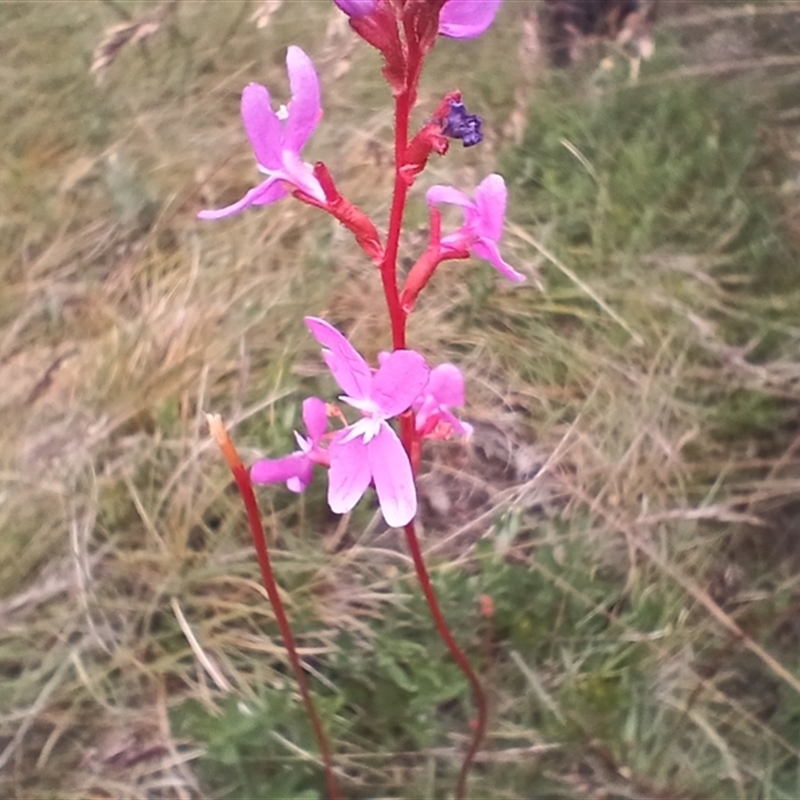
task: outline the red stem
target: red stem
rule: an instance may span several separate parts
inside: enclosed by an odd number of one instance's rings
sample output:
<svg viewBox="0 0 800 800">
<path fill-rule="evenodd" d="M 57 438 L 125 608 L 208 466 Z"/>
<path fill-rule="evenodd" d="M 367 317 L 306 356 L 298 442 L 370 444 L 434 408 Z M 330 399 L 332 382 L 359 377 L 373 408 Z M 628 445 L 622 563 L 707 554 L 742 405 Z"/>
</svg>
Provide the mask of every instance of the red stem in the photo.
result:
<svg viewBox="0 0 800 800">
<path fill-rule="evenodd" d="M 381 277 L 391 322 L 393 350 L 406 348 L 406 329 L 407 315 L 400 303 L 397 279 L 397 261 L 400 237 L 409 185 L 402 172 L 405 162 L 408 145 L 408 130 L 412 100 L 416 89 L 415 85 L 395 97 L 395 179 L 384 258 L 381 267 Z M 465 797 L 467 777 L 483 739 L 488 722 L 488 704 L 482 687 L 466 656 L 456 642 L 444 618 L 429 576 L 412 520 L 404 529 L 418 579 L 437 630 L 458 666 L 469 682 L 477 712 L 477 717 L 471 741 L 464 758 L 457 782 L 455 798 L 461 800 Z M 412 415 L 404 415 L 401 419 L 401 438 L 410 458 L 416 434 Z"/>
<path fill-rule="evenodd" d="M 408 189 L 408 183 L 401 171 L 404 164 L 408 145 L 408 130 L 410 115 L 410 99 L 408 90 L 395 97 L 395 173 L 393 193 L 384 259 L 381 265 L 381 277 L 391 322 L 393 346 L 394 350 L 406 348 L 405 333 L 406 315 L 400 304 L 397 277 L 397 258 Z"/>
<path fill-rule="evenodd" d="M 455 795 L 456 800 L 462 800 L 465 796 L 467 777 L 483 739 L 488 721 L 488 705 L 485 694 L 478 678 L 464 653 L 454 639 L 442 613 L 426 567 L 412 520 L 405 528 L 406 539 L 410 550 L 419 582 L 438 632 L 448 648 L 453 658 L 469 682 L 477 712 L 474 731 L 469 747 L 464 757 L 458 779 Z"/>
<path fill-rule="evenodd" d="M 260 513 L 248 471 L 242 462 L 219 417 L 208 416 L 211 431 L 224 454 L 243 500 L 246 510 L 263 582 L 277 622 L 305 708 L 321 753 L 326 780 L 328 800 L 341 800 L 334 774 L 330 749 L 319 717 L 314 706 L 287 616 L 279 592 L 270 560 L 266 536 L 261 521 Z"/>
</svg>

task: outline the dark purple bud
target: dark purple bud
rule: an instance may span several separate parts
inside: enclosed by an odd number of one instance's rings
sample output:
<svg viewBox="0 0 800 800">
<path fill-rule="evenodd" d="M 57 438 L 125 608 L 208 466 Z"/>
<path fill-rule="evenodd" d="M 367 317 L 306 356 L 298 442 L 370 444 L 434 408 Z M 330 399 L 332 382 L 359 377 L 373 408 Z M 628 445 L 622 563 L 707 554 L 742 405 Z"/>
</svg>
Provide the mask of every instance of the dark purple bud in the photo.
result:
<svg viewBox="0 0 800 800">
<path fill-rule="evenodd" d="M 469 147 L 479 143 L 484 139 L 481 131 L 482 121 L 480 115 L 468 113 L 463 102 L 451 100 L 450 106 L 442 132 L 448 137 L 462 140 L 464 147 Z"/>
</svg>

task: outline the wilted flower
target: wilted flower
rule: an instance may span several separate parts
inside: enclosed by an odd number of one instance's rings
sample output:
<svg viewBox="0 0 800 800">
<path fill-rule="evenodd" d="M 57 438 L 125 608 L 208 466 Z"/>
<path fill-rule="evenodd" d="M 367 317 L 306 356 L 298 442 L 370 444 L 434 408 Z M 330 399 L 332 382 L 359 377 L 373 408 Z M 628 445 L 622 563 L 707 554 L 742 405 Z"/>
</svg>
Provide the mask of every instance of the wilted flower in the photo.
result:
<svg viewBox="0 0 800 800">
<path fill-rule="evenodd" d="M 464 103 L 459 100 L 451 100 L 449 109 L 442 132 L 445 136 L 462 140 L 464 147 L 471 147 L 483 141 L 482 126 L 482 120 L 480 116 L 468 112 Z"/>
</svg>

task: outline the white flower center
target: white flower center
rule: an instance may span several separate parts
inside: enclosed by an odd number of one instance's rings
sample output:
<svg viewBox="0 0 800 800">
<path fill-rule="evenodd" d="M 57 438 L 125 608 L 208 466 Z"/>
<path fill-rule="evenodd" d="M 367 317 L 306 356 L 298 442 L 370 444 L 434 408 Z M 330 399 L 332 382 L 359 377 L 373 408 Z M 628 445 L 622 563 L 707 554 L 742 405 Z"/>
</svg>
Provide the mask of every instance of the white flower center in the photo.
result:
<svg viewBox="0 0 800 800">
<path fill-rule="evenodd" d="M 387 416 L 371 398 L 356 399 L 341 395 L 340 400 L 362 412 L 362 418 L 350 426 L 350 431 L 347 435 L 346 442 L 359 436 L 363 438 L 364 443 L 368 443 L 377 435 L 385 421 Z"/>
<path fill-rule="evenodd" d="M 380 430 L 382 425 L 385 424 L 383 418 L 373 417 L 363 417 L 351 426 L 351 437 L 361 436 L 365 444 L 370 442 L 376 436 Z"/>
</svg>

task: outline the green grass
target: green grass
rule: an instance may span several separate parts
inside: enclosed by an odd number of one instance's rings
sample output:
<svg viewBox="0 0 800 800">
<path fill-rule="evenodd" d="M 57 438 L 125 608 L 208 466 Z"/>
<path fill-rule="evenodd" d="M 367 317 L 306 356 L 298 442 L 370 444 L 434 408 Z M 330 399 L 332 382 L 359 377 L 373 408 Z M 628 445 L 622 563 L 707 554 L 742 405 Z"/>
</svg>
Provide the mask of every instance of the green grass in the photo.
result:
<svg viewBox="0 0 800 800">
<path fill-rule="evenodd" d="M 774 5 L 696 27 L 668 14 L 657 31 L 658 55 L 631 87 L 623 59 L 604 70 L 593 53 L 571 73 L 525 72 L 497 54 L 518 52 L 523 6 L 506 2 L 495 30 L 475 43 L 442 43 L 424 80 L 419 118 L 455 85 L 486 119 L 487 143 L 435 162 L 414 191 L 404 254 L 413 257 L 425 241 L 424 187 L 440 181 L 470 187 L 495 168 L 506 176 L 511 193 L 504 255 L 544 285 L 509 286 L 484 264 L 445 264 L 411 320 L 411 343 L 436 360 L 452 359 L 466 370 L 473 444 L 430 446 L 422 482 L 424 543 L 443 610 L 490 692 L 490 732 L 469 786 L 474 798 L 795 798 L 800 794 L 798 661 L 797 346 L 796 76 L 783 67 L 716 74 L 727 57 L 709 44 L 719 28 L 747 49 L 744 60 L 788 51 L 783 30 L 799 22 Z M 106 27 L 153 10 L 153 4 L 7 3 L 0 12 L 4 76 L 0 211 L 0 410 L 5 421 L 0 442 L 0 786 L 5 797 L 322 798 L 317 752 L 257 572 L 240 503 L 203 422 L 202 411 L 221 411 L 246 459 L 291 448 L 303 396 L 335 391 L 301 322 L 311 312 L 341 325 L 370 358 L 389 341 L 376 272 L 358 256 L 343 230 L 312 210 L 289 202 L 212 225 L 195 221 L 196 210 L 236 198 L 256 177 L 237 113 L 240 87 L 258 79 L 285 100 L 284 47 L 299 42 L 321 67 L 326 113 L 308 156 L 325 160 L 344 191 L 383 222 L 388 210 L 391 119 L 375 55 L 356 45 L 328 2 L 285 3 L 257 30 L 251 3 L 178 4 L 149 41 L 123 50 L 98 84 L 90 73 L 91 55 Z M 301 498 L 277 488 L 259 493 L 278 575 L 348 797 L 451 797 L 473 711 L 467 686 L 433 630 L 402 541 L 378 526 L 368 501 L 343 521 L 328 513 L 321 479 Z"/>
</svg>

